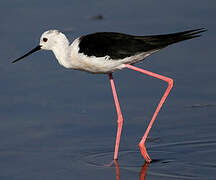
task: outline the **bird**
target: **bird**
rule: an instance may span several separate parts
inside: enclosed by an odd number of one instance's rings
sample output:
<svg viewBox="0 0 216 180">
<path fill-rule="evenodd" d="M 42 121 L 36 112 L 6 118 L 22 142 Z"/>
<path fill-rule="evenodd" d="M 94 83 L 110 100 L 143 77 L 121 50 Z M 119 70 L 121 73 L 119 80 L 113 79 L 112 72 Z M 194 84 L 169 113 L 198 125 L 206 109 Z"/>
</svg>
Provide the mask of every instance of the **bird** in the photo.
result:
<svg viewBox="0 0 216 180">
<path fill-rule="evenodd" d="M 182 41 L 198 37 L 204 32 L 208 30 L 204 28 L 200 28 L 178 32 L 165 34 L 140 36 L 116 32 L 98 32 L 81 36 L 77 38 L 70 44 L 68 39 L 61 31 L 54 29 L 46 31 L 41 35 L 39 45 L 34 48 L 24 55 L 11 62 L 14 63 L 22 59 L 39 50 L 52 50 L 60 65 L 64 66 L 65 68 L 83 71 L 95 74 L 107 74 L 110 82 L 115 105 L 117 113 L 117 132 L 114 153 L 114 160 L 118 159 L 119 146 L 123 123 L 123 117 L 113 77 L 113 72 L 127 68 L 153 77 L 164 81 L 168 83 L 167 88 L 162 96 L 156 109 L 139 144 L 141 154 L 147 163 L 150 163 L 152 160 L 148 154 L 145 145 L 147 137 L 158 114 L 173 86 L 174 82 L 172 78 L 168 77 L 134 66 L 134 64 L 144 60 L 145 58 L 158 51 L 172 44 Z"/>
</svg>

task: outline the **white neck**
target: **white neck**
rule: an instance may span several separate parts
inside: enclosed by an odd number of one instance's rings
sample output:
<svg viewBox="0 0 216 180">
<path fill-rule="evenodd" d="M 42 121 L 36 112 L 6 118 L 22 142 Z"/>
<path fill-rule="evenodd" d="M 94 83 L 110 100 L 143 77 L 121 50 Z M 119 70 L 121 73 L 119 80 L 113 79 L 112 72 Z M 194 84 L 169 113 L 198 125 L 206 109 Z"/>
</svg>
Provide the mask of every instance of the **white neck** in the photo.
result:
<svg viewBox="0 0 216 180">
<path fill-rule="evenodd" d="M 70 52 L 69 48 L 70 50 L 69 46 L 69 42 L 65 36 L 65 40 L 64 38 L 62 42 L 61 40 L 61 43 L 57 43 L 52 49 L 59 63 L 60 64 L 65 67 L 67 68 L 69 65 Z"/>
</svg>

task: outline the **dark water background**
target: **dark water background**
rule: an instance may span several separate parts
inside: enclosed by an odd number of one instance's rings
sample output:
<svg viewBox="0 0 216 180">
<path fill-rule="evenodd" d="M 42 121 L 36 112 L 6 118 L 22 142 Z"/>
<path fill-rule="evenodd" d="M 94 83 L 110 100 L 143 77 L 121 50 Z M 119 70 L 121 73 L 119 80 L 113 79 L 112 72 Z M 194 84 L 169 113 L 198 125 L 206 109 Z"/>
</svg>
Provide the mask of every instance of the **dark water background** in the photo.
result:
<svg viewBox="0 0 216 180">
<path fill-rule="evenodd" d="M 1 55 L 0 72 L 0 180 L 33 180 L 44 179 L 48 180 L 85 179 L 93 180 L 98 179 L 109 180 L 116 179 L 127 180 L 144 178 L 146 172 L 146 179 L 215 179 L 216 173 L 216 107 L 215 60 L 216 0 L 183 0 L 179 1 L 167 0 L 162 1 L 148 0 L 117 0 L 94 0 L 88 1 L 78 0 L 46 1 L 2 0 L 0 4 L 0 51 Z M 144 161 L 139 153 L 138 144 L 162 94 L 167 84 L 156 79 L 126 69 L 114 74 L 116 84 L 125 121 L 120 147 L 119 162 L 109 168 L 103 165 L 112 161 L 116 129 L 116 114 L 108 77 L 104 75 L 94 75 L 65 69 L 58 64 L 52 52 L 39 52 L 16 64 L 11 64 L 11 61 L 20 56 L 37 45 L 42 32 L 49 29 L 58 29 L 64 32 L 71 41 L 81 35 L 98 31 L 114 31 L 140 35 L 167 33 L 202 27 L 210 29 L 202 37 L 171 46 L 147 58 L 144 62 L 136 65 L 145 69 L 171 77 L 175 80 L 174 88 L 161 111 L 151 131 L 147 145 L 149 154 L 154 161 L 147 167 L 142 168 Z"/>
</svg>

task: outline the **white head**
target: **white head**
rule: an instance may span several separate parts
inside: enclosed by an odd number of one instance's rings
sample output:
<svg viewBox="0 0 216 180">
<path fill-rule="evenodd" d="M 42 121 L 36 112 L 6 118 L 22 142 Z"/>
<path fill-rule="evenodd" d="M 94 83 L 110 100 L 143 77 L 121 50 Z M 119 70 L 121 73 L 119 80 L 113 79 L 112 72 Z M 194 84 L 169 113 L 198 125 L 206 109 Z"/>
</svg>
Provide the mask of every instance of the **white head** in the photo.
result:
<svg viewBox="0 0 216 180">
<path fill-rule="evenodd" d="M 52 50 L 56 47 L 63 46 L 67 45 L 66 46 L 70 45 L 69 44 L 69 43 L 65 35 L 59 31 L 57 30 L 49 30 L 45 32 L 41 35 L 40 42 L 41 49 L 46 50 Z"/>
<path fill-rule="evenodd" d="M 41 35 L 41 36 L 39 45 L 24 55 L 18 58 L 11 63 L 14 63 L 33 53 L 41 49 L 46 50 L 52 50 L 54 51 L 56 49 L 69 46 L 69 44 L 68 40 L 64 34 L 57 30 L 49 30 L 45 32 Z"/>
</svg>

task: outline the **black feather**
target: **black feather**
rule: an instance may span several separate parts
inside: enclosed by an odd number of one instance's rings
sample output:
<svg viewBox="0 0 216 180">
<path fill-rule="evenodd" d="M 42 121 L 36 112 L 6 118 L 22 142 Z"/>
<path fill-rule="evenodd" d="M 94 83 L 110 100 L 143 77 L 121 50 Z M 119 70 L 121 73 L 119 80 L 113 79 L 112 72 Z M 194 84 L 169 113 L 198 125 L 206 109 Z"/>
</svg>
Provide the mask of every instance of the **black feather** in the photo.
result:
<svg viewBox="0 0 216 180">
<path fill-rule="evenodd" d="M 121 33 L 111 32 L 100 32 L 83 36 L 80 39 L 79 49 L 79 53 L 83 53 L 88 56 L 93 56 L 100 57 L 109 56 L 113 59 L 122 59 L 128 57 L 145 52 L 149 52 L 161 49 L 171 44 L 201 36 L 200 33 L 201 33 L 207 30 L 202 28 L 201 29 L 197 29 L 181 32 L 176 33 L 159 35 L 143 36 L 135 36 Z"/>
</svg>

